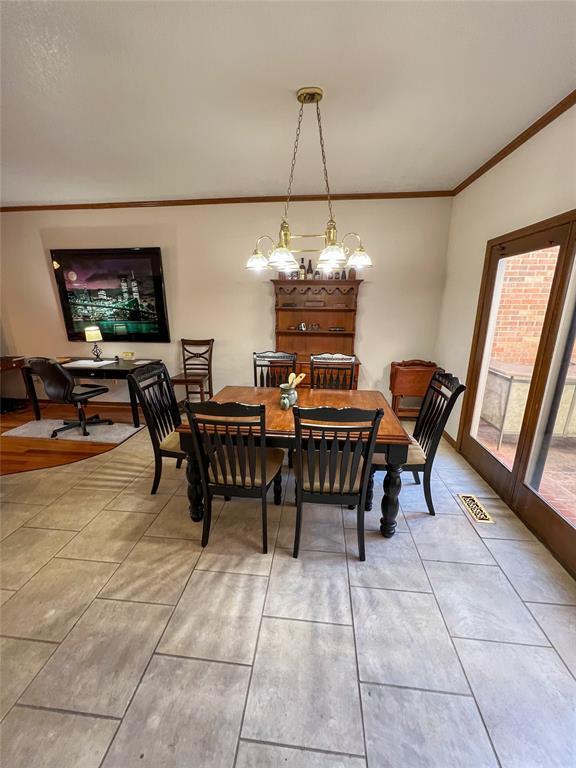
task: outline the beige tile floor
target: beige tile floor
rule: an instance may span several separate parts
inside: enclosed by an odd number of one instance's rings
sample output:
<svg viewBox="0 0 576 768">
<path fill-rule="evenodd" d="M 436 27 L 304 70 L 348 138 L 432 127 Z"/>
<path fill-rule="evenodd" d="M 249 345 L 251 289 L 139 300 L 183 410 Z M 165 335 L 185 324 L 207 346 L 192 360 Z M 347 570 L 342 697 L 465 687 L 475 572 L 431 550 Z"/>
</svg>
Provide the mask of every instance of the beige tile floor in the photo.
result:
<svg viewBox="0 0 576 768">
<path fill-rule="evenodd" d="M 250 501 L 217 502 L 209 547 L 200 549 L 200 527 L 188 518 L 184 474 L 168 461 L 158 496 L 149 497 L 152 458 L 147 436 L 141 433 L 106 455 L 67 467 L 3 477 L 0 554 L 1 765 L 5 768 L 257 768 L 575 768 L 576 757 L 576 583 L 449 445 L 443 445 L 435 463 L 434 490 L 438 516 L 428 517 L 420 488 L 406 475 L 397 534 L 388 541 L 378 534 L 380 484 L 376 493 L 375 510 L 367 516 L 367 562 L 358 562 L 353 512 L 323 505 L 305 507 L 300 559 L 291 558 L 294 513 L 293 480 L 286 469 L 284 504 L 269 509 L 269 554 L 261 555 L 259 507 Z M 482 528 L 470 520 L 454 498 L 462 490 L 482 496 L 496 523 Z"/>
</svg>

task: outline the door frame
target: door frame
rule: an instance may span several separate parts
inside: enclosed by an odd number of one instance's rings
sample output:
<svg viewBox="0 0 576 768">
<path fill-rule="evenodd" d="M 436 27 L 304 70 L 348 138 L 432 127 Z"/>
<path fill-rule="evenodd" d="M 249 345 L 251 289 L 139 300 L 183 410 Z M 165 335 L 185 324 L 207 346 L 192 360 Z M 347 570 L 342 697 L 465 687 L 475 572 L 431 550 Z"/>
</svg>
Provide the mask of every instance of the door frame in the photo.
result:
<svg viewBox="0 0 576 768">
<path fill-rule="evenodd" d="M 458 448 L 469 462 L 525 523 L 554 553 L 572 572 L 576 575 L 576 529 L 523 482 L 533 445 L 538 420 L 554 350 L 554 344 L 560 324 L 575 254 L 576 238 L 576 208 L 557 216 L 489 240 L 487 245 L 467 375 L 467 384 L 458 433 Z M 558 258 L 543 326 L 512 471 L 499 461 L 470 434 L 478 391 L 498 267 L 501 259 L 532 250 L 538 250 L 552 245 L 560 245 Z"/>
</svg>

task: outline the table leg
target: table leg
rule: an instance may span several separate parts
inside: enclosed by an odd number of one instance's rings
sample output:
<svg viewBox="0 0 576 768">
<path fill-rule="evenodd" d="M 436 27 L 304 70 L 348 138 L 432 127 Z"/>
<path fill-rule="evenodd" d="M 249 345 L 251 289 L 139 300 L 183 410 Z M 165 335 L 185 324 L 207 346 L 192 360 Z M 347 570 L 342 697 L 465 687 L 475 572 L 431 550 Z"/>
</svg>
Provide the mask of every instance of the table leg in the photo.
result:
<svg viewBox="0 0 576 768">
<path fill-rule="evenodd" d="M 386 474 L 383 483 L 384 494 L 381 504 L 382 517 L 380 521 L 380 528 L 381 534 L 388 539 L 394 535 L 396 527 L 396 520 L 399 509 L 399 504 L 398 499 L 402 485 L 400 476 L 402 469 L 401 465 L 395 464 L 388 464 Z"/>
<path fill-rule="evenodd" d="M 133 423 L 134 427 L 139 427 L 140 425 L 138 405 L 138 401 L 134 390 L 129 381 L 128 386 L 132 413 Z"/>
<path fill-rule="evenodd" d="M 41 416 L 40 409 L 33 379 L 30 369 L 26 367 L 22 367 L 22 373 L 27 394 L 31 404 L 35 419 L 37 420 L 41 420 Z"/>
<path fill-rule="evenodd" d="M 372 467 L 369 473 L 365 505 L 365 512 L 371 512 L 373 505 L 374 478 L 375 471 L 376 471 L 375 467 Z"/>
<path fill-rule="evenodd" d="M 203 519 L 204 512 L 203 497 L 200 473 L 198 464 L 196 459 L 193 455 L 188 455 L 186 474 L 188 483 L 187 496 L 189 503 L 189 508 L 190 516 L 193 521 L 198 522 Z"/>
</svg>

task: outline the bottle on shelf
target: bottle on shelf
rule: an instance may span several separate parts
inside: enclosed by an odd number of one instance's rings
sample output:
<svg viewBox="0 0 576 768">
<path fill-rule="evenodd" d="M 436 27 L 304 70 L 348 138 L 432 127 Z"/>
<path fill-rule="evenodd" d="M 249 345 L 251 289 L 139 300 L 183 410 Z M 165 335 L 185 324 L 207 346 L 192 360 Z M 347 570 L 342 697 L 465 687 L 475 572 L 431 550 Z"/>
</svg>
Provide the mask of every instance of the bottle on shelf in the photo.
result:
<svg viewBox="0 0 576 768">
<path fill-rule="evenodd" d="M 342 280 L 346 280 L 346 271 L 343 269 L 341 273 L 341 278 Z"/>
<path fill-rule="evenodd" d="M 321 279 L 321 274 L 319 270 L 317 268 L 314 273 L 314 279 L 317 280 Z"/>
<path fill-rule="evenodd" d="M 299 279 L 304 280 L 306 277 L 306 269 L 304 261 L 304 257 L 302 257 L 301 260 L 299 270 Z"/>
<path fill-rule="evenodd" d="M 348 279 L 351 280 L 357 279 L 356 278 L 356 271 L 354 268 L 350 268 L 348 275 Z"/>
<path fill-rule="evenodd" d="M 337 269 L 334 274 L 334 279 L 339 280 L 340 278 L 340 273 Z"/>
<path fill-rule="evenodd" d="M 313 279 L 314 273 L 311 262 L 311 259 L 308 260 L 308 265 L 306 271 L 306 279 Z"/>
<path fill-rule="evenodd" d="M 333 271 L 329 271 L 327 275 L 327 278 L 330 280 L 334 279 L 334 273 Z"/>
</svg>

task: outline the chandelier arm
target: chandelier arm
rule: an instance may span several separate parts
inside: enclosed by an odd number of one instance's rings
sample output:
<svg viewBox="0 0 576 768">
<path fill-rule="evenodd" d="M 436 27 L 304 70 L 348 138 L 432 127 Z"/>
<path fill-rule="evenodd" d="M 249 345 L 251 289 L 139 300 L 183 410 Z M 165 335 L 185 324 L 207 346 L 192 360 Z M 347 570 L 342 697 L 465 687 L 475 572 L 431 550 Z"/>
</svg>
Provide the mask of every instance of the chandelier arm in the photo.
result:
<svg viewBox="0 0 576 768">
<path fill-rule="evenodd" d="M 357 240 L 358 241 L 358 245 L 361 246 L 362 242 L 360 237 L 358 233 L 352 231 L 347 233 L 342 237 L 341 242 L 344 243 L 345 239 L 350 236 L 354 236 Z"/>
<path fill-rule="evenodd" d="M 291 192 L 295 167 L 302 122 L 304 103 L 303 101 L 300 106 L 295 139 L 288 186 L 286 199 L 285 203 L 283 220 L 287 221 L 289 205 L 290 204 Z"/>
<path fill-rule="evenodd" d="M 260 248 L 260 244 L 263 240 L 268 239 L 272 244 L 272 248 L 274 248 L 275 244 L 274 240 L 271 236 L 267 235 L 262 235 L 257 239 L 256 246 L 258 250 Z"/>
<path fill-rule="evenodd" d="M 316 102 L 317 119 L 322 159 L 327 200 L 329 211 L 329 220 L 334 221 L 332 208 L 332 204 L 330 191 L 325 150 L 322 128 L 320 107 L 319 102 Z"/>
</svg>

